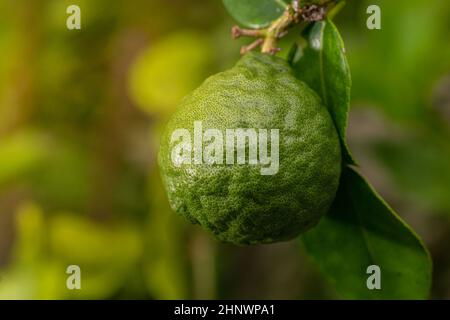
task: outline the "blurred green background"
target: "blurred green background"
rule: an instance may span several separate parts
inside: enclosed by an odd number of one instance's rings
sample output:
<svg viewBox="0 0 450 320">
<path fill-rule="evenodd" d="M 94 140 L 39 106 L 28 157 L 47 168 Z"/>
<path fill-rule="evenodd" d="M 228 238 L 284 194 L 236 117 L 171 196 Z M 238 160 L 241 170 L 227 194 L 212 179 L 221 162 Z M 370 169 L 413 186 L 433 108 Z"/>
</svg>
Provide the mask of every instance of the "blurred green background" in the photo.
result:
<svg viewBox="0 0 450 320">
<path fill-rule="evenodd" d="M 218 243 L 198 227 L 191 226 L 169 209 L 155 161 L 161 129 L 181 98 L 209 75 L 231 67 L 239 57 L 239 47 L 249 41 L 231 41 L 229 30 L 234 23 L 219 0 L 164 1 L 158 0 L 109 1 L 105 0 L 1 0 L 0 5 L 0 299 L 100 299 L 237 298 L 273 299 L 340 298 L 308 259 L 298 241 L 265 246 L 237 247 Z M 350 144 L 363 172 L 381 194 L 422 236 L 434 259 L 433 298 L 450 298 L 450 2 L 446 0 L 351 0 L 335 19 L 345 41 L 353 78 L 352 106 L 349 129 Z M 81 6 L 82 29 L 69 31 L 66 27 L 66 7 L 72 4 Z M 379 4 L 382 10 L 382 30 L 368 30 L 366 9 L 369 4 Z M 67 290 L 65 269 L 71 264 L 80 265 L 82 290 Z"/>
</svg>

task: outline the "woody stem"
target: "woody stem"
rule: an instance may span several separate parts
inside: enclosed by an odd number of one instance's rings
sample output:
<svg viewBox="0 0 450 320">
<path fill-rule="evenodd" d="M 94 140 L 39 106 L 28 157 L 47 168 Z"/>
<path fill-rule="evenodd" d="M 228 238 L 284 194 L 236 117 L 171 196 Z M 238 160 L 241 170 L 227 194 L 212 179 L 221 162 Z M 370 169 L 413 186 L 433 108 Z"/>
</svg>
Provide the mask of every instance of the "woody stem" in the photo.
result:
<svg viewBox="0 0 450 320">
<path fill-rule="evenodd" d="M 299 21 L 300 11 L 298 10 L 294 10 L 293 6 L 288 6 L 282 16 L 273 22 L 270 26 L 266 31 L 266 36 L 262 45 L 261 52 L 266 53 L 274 54 L 279 50 L 277 46 L 278 40 L 279 39 L 286 34 L 287 30 Z"/>
<path fill-rule="evenodd" d="M 340 0 L 324 0 L 316 4 L 301 6 L 299 0 L 294 0 L 291 4 L 287 6 L 282 16 L 272 22 L 268 28 L 262 29 L 243 29 L 237 26 L 232 27 L 232 37 L 236 39 L 243 36 L 258 38 L 251 44 L 240 49 L 242 54 L 243 54 L 252 50 L 261 45 L 261 52 L 270 54 L 274 54 L 279 51 L 278 44 L 279 39 L 286 35 L 289 29 L 303 21 L 308 23 L 314 21 L 323 20 L 331 8 L 335 7 L 339 3 L 343 2 Z"/>
</svg>

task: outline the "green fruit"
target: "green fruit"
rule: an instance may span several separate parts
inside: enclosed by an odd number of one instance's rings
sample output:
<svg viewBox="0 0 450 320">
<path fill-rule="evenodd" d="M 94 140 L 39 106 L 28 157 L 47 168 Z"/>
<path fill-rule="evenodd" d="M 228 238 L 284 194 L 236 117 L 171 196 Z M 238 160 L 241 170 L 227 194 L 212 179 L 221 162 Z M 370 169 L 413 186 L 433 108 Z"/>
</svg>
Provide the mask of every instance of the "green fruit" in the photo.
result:
<svg viewBox="0 0 450 320">
<path fill-rule="evenodd" d="M 177 111 L 170 120 L 163 135 L 158 159 L 171 208 L 194 223 L 198 223 L 211 232 L 221 241 L 239 244 L 269 243 L 291 239 L 314 226 L 327 211 L 333 200 L 338 186 L 341 167 L 340 145 L 337 132 L 330 115 L 317 94 L 304 83 L 295 78 L 288 64 L 280 58 L 258 53 L 248 53 L 231 69 L 208 78 L 199 88 L 183 99 Z M 279 129 L 279 168 L 274 175 L 262 175 L 263 164 L 249 164 L 248 158 L 244 164 L 195 164 L 197 149 L 194 144 L 191 157 L 180 165 L 177 153 L 173 154 L 177 141 L 171 140 L 176 129 L 184 128 L 193 136 L 195 145 L 194 123 L 201 121 L 204 130 L 214 128 L 226 135 L 226 129 L 248 128 L 263 129 Z M 217 137 L 206 143 L 203 155 L 207 154 L 206 149 Z M 250 144 L 248 140 L 244 146 L 249 150 Z M 277 150 L 276 145 L 272 144 L 270 149 Z M 191 158 L 191 164 L 186 164 L 187 160 Z"/>
</svg>

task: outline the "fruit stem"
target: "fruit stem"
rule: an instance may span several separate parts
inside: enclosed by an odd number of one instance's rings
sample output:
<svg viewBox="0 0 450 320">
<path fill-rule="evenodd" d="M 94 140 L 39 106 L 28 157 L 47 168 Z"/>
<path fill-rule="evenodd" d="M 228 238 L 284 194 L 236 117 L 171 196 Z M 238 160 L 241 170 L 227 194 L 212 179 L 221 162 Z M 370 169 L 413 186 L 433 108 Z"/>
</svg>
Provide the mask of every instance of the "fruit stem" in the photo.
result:
<svg viewBox="0 0 450 320">
<path fill-rule="evenodd" d="M 261 52 L 265 53 L 274 54 L 281 50 L 277 47 L 278 39 L 282 38 L 286 34 L 288 29 L 298 22 L 300 17 L 300 10 L 297 5 L 297 10 L 295 10 L 293 6 L 289 5 L 286 9 L 282 16 L 273 22 L 269 27 L 266 32 L 266 36 L 262 45 Z"/>
<path fill-rule="evenodd" d="M 272 22 L 268 28 L 260 29 L 244 29 L 237 26 L 232 26 L 232 38 L 236 39 L 243 36 L 257 38 L 254 42 L 241 48 L 241 54 L 244 54 L 260 46 L 261 46 L 261 52 L 271 54 L 275 54 L 281 50 L 278 46 L 278 41 L 287 34 L 289 29 L 303 21 L 308 22 L 308 23 L 325 19 L 329 11 L 339 3 L 344 2 L 340 0 L 332 0 L 324 1 L 319 4 L 309 4 L 302 6 L 300 4 L 301 0 L 295 0 L 287 6 L 282 16 Z"/>
</svg>

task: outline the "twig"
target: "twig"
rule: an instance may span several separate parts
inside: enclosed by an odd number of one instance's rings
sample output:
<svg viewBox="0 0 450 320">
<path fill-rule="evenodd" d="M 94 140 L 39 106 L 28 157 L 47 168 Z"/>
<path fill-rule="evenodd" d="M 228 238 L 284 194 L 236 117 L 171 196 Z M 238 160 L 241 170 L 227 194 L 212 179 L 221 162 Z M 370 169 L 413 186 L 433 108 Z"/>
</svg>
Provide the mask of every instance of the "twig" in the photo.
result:
<svg viewBox="0 0 450 320">
<path fill-rule="evenodd" d="M 308 22 L 319 21 L 325 19 L 330 9 L 334 7 L 338 3 L 343 2 L 340 0 L 329 0 L 319 5 L 313 4 L 302 6 L 300 4 L 301 0 L 293 0 L 291 4 L 287 5 L 283 15 L 271 23 L 269 27 L 262 29 L 244 29 L 234 25 L 231 32 L 233 40 L 244 36 L 249 37 L 259 38 L 249 45 L 241 48 L 241 54 L 244 54 L 260 46 L 261 46 L 261 52 L 271 54 L 275 54 L 281 50 L 278 47 L 278 41 L 287 34 L 289 29 L 303 21 Z"/>
<path fill-rule="evenodd" d="M 258 47 L 262 45 L 265 39 L 259 38 L 249 45 L 241 47 L 240 52 L 242 54 L 244 54 L 253 50 Z"/>
<path fill-rule="evenodd" d="M 263 37 L 266 35 L 264 29 L 243 29 L 236 25 L 232 27 L 232 37 L 233 39 L 237 39 L 241 37 L 241 36 L 252 37 Z"/>
</svg>

